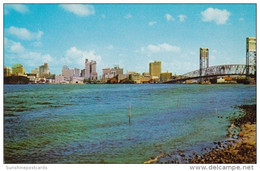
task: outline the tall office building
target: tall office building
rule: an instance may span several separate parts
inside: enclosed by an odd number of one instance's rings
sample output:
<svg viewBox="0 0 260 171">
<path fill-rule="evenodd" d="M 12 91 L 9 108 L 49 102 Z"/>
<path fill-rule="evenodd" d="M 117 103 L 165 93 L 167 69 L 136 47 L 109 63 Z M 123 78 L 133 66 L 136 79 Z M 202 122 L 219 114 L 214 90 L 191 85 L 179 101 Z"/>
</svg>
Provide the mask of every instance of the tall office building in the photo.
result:
<svg viewBox="0 0 260 171">
<path fill-rule="evenodd" d="M 11 68 L 9 67 L 4 66 L 4 77 L 12 76 L 11 75 Z"/>
<path fill-rule="evenodd" d="M 151 75 L 152 79 L 160 79 L 161 69 L 161 61 L 156 61 L 149 63 L 149 74 Z"/>
<path fill-rule="evenodd" d="M 76 77 L 80 77 L 81 75 L 81 70 L 77 68 L 74 68 L 74 71 L 73 76 Z"/>
<path fill-rule="evenodd" d="M 87 60 L 89 59 L 85 59 L 85 79 L 90 79 L 90 61 Z"/>
<path fill-rule="evenodd" d="M 32 74 L 36 74 L 36 77 L 39 77 L 39 68 L 34 68 L 36 69 L 32 69 L 31 72 Z"/>
<path fill-rule="evenodd" d="M 23 65 L 19 64 L 14 64 L 12 67 L 12 75 L 17 76 L 21 75 L 25 75 L 25 70 Z"/>
<path fill-rule="evenodd" d="M 80 76 L 85 78 L 85 69 L 82 69 L 81 72 Z"/>
<path fill-rule="evenodd" d="M 85 79 L 93 80 L 97 80 L 98 74 L 97 76 L 96 67 L 96 61 L 90 60 L 92 61 L 88 61 L 88 59 L 85 59 Z"/>
<path fill-rule="evenodd" d="M 104 80 L 106 78 L 112 78 L 118 75 L 122 75 L 123 73 L 123 68 L 121 68 L 118 66 L 114 66 L 114 68 L 104 68 L 103 71 L 103 76 Z"/>
<path fill-rule="evenodd" d="M 44 77 L 48 75 L 49 75 L 49 68 L 48 63 L 44 63 L 44 65 L 39 66 L 39 77 Z"/>
<path fill-rule="evenodd" d="M 65 81 L 71 81 L 74 73 L 74 70 L 73 69 L 69 69 L 69 67 L 65 65 L 64 65 L 62 69 L 62 76 L 63 76 Z"/>
</svg>

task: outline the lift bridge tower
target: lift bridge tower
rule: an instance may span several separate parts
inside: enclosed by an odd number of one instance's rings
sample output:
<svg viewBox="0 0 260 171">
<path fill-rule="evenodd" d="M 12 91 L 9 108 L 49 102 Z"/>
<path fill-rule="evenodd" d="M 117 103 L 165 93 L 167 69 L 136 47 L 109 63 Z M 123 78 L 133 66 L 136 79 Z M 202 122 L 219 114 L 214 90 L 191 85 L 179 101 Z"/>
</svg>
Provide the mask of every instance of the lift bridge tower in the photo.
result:
<svg viewBox="0 0 260 171">
<path fill-rule="evenodd" d="M 206 72 L 207 68 L 209 68 L 209 50 L 210 49 L 201 47 L 200 50 L 200 77 L 203 76 Z M 200 78 L 200 83 L 203 83 L 201 82 L 205 80 L 201 78 Z"/>
<path fill-rule="evenodd" d="M 257 76 L 256 75 L 256 37 L 247 37 L 246 40 L 246 76 L 248 80 L 250 74 L 251 75 Z"/>
</svg>

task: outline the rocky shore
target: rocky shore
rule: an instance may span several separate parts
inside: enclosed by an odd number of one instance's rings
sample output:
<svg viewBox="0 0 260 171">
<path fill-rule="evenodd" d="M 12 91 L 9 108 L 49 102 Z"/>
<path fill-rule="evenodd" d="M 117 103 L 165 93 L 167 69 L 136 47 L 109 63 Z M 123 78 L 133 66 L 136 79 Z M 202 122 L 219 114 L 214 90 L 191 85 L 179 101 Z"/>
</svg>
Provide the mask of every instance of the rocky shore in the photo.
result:
<svg viewBox="0 0 260 171">
<path fill-rule="evenodd" d="M 221 163 L 226 163 L 241 164 L 243 163 L 248 164 L 252 164 L 256 163 L 256 104 L 252 105 L 247 105 L 237 106 L 241 109 L 245 111 L 239 115 L 235 115 L 230 118 L 231 125 L 228 130 L 228 136 L 232 138 L 231 140 L 224 142 L 214 142 L 215 146 L 208 151 L 202 154 L 195 154 L 195 153 L 191 156 L 186 156 L 182 153 L 180 153 L 181 160 L 175 160 L 164 162 L 163 163 L 181 163 L 198 164 Z M 164 155 L 160 155 L 148 161 L 143 163 L 162 163 L 158 160 Z M 237 140 L 232 140 L 235 138 Z"/>
<path fill-rule="evenodd" d="M 230 144 L 224 147 L 220 144 L 216 147 L 210 151 L 200 156 L 198 155 L 190 159 L 188 163 L 234 163 L 238 164 L 245 163 L 249 164 L 256 163 L 256 105 L 243 105 L 238 107 L 242 109 L 245 111 L 245 114 L 231 118 L 231 127 L 239 127 L 240 129 L 239 133 L 236 135 L 238 135 L 238 139 L 235 144 Z M 233 136 L 231 131 L 230 130 L 229 136 Z"/>
</svg>

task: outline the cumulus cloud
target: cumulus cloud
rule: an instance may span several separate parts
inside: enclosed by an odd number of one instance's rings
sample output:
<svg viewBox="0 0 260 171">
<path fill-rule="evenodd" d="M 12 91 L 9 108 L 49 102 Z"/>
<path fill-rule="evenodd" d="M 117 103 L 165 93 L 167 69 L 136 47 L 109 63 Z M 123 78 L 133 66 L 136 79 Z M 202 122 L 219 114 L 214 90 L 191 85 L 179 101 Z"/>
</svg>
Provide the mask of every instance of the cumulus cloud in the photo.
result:
<svg viewBox="0 0 260 171">
<path fill-rule="evenodd" d="M 42 46 L 42 42 L 40 41 L 35 41 L 34 43 L 33 41 L 33 46 L 36 47 L 41 47 Z"/>
<path fill-rule="evenodd" d="M 89 51 L 79 50 L 79 49 L 75 47 L 71 47 L 70 49 L 66 50 L 65 57 L 63 57 L 63 61 L 67 64 L 69 64 L 77 66 L 84 67 L 84 63 L 86 58 L 90 60 L 93 60 L 97 62 L 98 63 L 102 60 L 101 56 L 97 55 L 95 51 Z"/>
<path fill-rule="evenodd" d="M 178 17 L 180 22 L 184 22 L 187 17 L 186 15 L 180 14 Z"/>
<path fill-rule="evenodd" d="M 6 29 L 7 34 L 12 35 L 20 39 L 25 40 L 38 40 L 42 37 L 44 33 L 41 31 L 36 32 L 32 32 L 25 28 L 19 28 L 12 26 L 10 28 Z"/>
<path fill-rule="evenodd" d="M 150 25 L 148 26 L 152 26 L 158 23 L 156 21 L 152 21 L 148 23 Z"/>
<path fill-rule="evenodd" d="M 12 40 L 10 40 L 6 38 L 4 40 L 5 49 L 9 52 L 14 53 L 20 53 L 25 51 L 25 49 L 21 44 L 20 42 L 16 42 Z"/>
<path fill-rule="evenodd" d="M 173 15 L 167 14 L 166 13 L 165 17 L 167 21 L 174 21 L 175 19 L 171 16 Z"/>
<path fill-rule="evenodd" d="M 14 41 L 7 38 L 4 38 L 4 56 L 5 60 L 7 60 L 12 61 L 16 63 L 20 63 L 27 66 L 28 67 L 37 67 L 45 62 L 53 62 L 54 60 L 54 59 L 51 55 L 47 54 L 43 54 L 39 52 L 32 51 L 28 49 L 27 49 L 19 42 Z"/>
<path fill-rule="evenodd" d="M 9 4 L 4 6 L 5 8 L 5 14 L 9 14 L 9 10 L 13 10 L 20 13 L 24 14 L 29 12 L 29 8 L 25 5 L 21 4 Z"/>
<path fill-rule="evenodd" d="M 123 17 L 126 19 L 130 19 L 134 17 L 130 14 L 128 14 Z"/>
<path fill-rule="evenodd" d="M 221 10 L 222 9 L 212 8 L 207 8 L 206 10 L 201 12 L 202 17 L 202 21 L 207 22 L 214 22 L 219 25 L 224 24 L 226 24 L 231 14 L 230 12 L 225 9 Z"/>
<path fill-rule="evenodd" d="M 95 14 L 95 10 L 93 6 L 91 5 L 74 4 L 73 4 L 64 4 L 60 5 L 60 7 L 67 11 L 72 13 L 81 17 L 85 17 L 90 15 L 94 15 Z"/>
<path fill-rule="evenodd" d="M 141 50 L 143 52 L 157 53 L 160 52 L 180 52 L 181 50 L 181 48 L 177 46 L 175 46 L 165 43 L 156 45 L 151 44 L 145 47 L 142 47 Z"/>
</svg>

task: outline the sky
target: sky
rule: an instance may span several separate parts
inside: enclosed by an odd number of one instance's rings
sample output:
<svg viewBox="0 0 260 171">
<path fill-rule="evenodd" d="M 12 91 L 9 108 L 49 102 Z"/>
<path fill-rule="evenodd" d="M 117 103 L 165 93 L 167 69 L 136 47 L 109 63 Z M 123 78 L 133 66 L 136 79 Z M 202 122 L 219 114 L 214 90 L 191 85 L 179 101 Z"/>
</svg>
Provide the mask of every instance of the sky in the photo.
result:
<svg viewBox="0 0 260 171">
<path fill-rule="evenodd" d="M 140 73 L 149 72 L 149 62 L 156 61 L 162 61 L 162 72 L 170 71 L 174 74 L 184 74 L 191 71 L 199 69 L 199 47 L 209 47 L 209 66 L 228 64 L 246 64 L 246 37 L 256 37 L 256 4 L 210 4 L 4 4 L 4 65 L 10 67 L 14 64 L 23 64 L 28 74 L 32 69 L 37 68 L 45 62 L 49 63 L 50 72 L 53 74 L 61 74 L 62 68 L 65 64 L 70 68 L 77 68 L 84 69 L 85 58 L 97 61 L 97 73 L 101 76 L 103 68 L 111 68 L 117 65 L 124 68 L 124 74 L 128 71 L 135 71 Z"/>
</svg>

